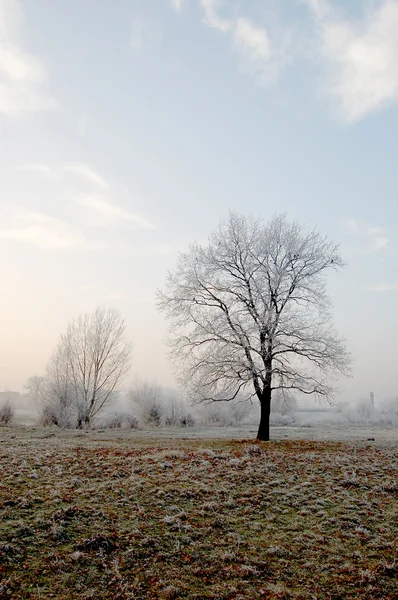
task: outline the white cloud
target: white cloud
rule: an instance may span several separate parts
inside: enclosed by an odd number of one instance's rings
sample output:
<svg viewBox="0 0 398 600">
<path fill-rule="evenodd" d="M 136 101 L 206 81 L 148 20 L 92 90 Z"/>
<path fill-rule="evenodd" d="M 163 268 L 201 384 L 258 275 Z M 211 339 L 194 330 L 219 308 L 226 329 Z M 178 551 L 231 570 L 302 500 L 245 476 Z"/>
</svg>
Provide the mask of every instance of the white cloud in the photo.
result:
<svg viewBox="0 0 398 600">
<path fill-rule="evenodd" d="M 216 10 L 220 3 L 219 0 L 199 0 L 202 6 L 205 14 L 204 22 L 208 26 L 219 30 L 225 33 L 226 31 L 230 30 L 232 26 L 232 22 L 230 20 L 226 20 L 219 17 Z"/>
<path fill-rule="evenodd" d="M 92 210 L 96 212 L 107 222 L 117 219 L 131 222 L 143 229 L 155 229 L 155 226 L 146 219 L 140 216 L 130 212 L 104 199 L 100 196 L 94 195 L 81 195 L 76 198 L 76 203 L 84 207 Z"/>
<path fill-rule="evenodd" d="M 49 179 L 53 179 L 55 174 L 53 169 L 49 166 L 44 164 L 34 163 L 29 164 L 17 166 L 19 170 L 28 171 L 39 174 L 44 177 Z"/>
<path fill-rule="evenodd" d="M 71 173 L 75 174 L 100 187 L 104 188 L 108 188 L 109 186 L 105 179 L 100 175 L 93 169 L 86 164 L 78 163 L 66 163 L 60 166 L 60 170 L 67 173 Z"/>
<path fill-rule="evenodd" d="M 390 242 L 390 238 L 382 236 L 375 236 L 372 241 L 373 243 L 373 250 L 376 251 L 386 247 L 389 243 Z"/>
<path fill-rule="evenodd" d="M 321 64 L 325 70 L 325 89 L 337 102 L 340 116 L 347 121 L 357 121 L 372 113 L 398 101 L 398 0 L 383 0 L 377 4 L 371 3 L 367 4 L 363 16 L 355 21 L 340 16 L 326 0 L 305 0 L 315 15 L 319 31 L 320 51 Z"/>
<path fill-rule="evenodd" d="M 60 165 L 50 166 L 50 165 L 35 163 L 25 164 L 18 167 L 21 170 L 30 171 L 38 174 L 46 178 L 55 180 L 64 178 L 64 175 L 70 173 L 84 179 L 88 182 L 93 184 L 97 187 L 108 189 L 109 185 L 105 179 L 96 171 L 91 167 L 83 163 L 64 163 Z"/>
<path fill-rule="evenodd" d="M 317 18 L 321 19 L 327 17 L 331 12 L 331 8 L 329 4 L 328 5 L 328 0 L 303 0 L 313 11 Z"/>
<path fill-rule="evenodd" d="M 79 249 L 88 248 L 89 246 L 83 235 L 72 226 L 62 220 L 45 215 L 22 210 L 20 210 L 15 213 L 17 224 L 8 228 L 0 229 L 0 239 L 9 240 L 33 245 L 43 249 Z"/>
<path fill-rule="evenodd" d="M 180 14 L 187 4 L 187 0 L 171 0 L 171 5 L 175 12 Z"/>
<path fill-rule="evenodd" d="M 285 42 L 284 36 L 280 37 L 281 45 L 280 52 L 276 52 L 266 29 L 254 23 L 246 17 L 240 17 L 227 19 L 219 17 L 218 10 L 224 5 L 218 0 L 200 0 L 205 15 L 204 22 L 207 26 L 219 30 L 224 34 L 229 33 L 232 35 L 234 46 L 238 52 L 261 77 L 261 80 L 273 78 L 278 72 L 282 59 L 282 46 Z"/>
<path fill-rule="evenodd" d="M 346 229 L 347 230 L 351 233 L 356 233 L 359 231 L 360 227 L 360 223 L 356 220 L 352 218 L 351 218 L 344 220 L 344 225 Z"/>
<path fill-rule="evenodd" d="M 379 293 L 398 290 L 398 284 L 379 283 L 381 284 L 376 284 L 365 288 L 369 291 L 371 291 Z"/>
<path fill-rule="evenodd" d="M 48 179 L 60 190 L 63 198 L 68 199 L 72 198 L 75 204 L 90 210 L 100 216 L 103 221 L 109 224 L 115 221 L 124 221 L 129 222 L 142 229 L 152 230 L 157 228 L 149 220 L 140 215 L 123 208 L 111 200 L 110 196 L 120 194 L 126 197 L 126 191 L 120 186 L 111 185 L 96 171 L 85 163 L 64 163 L 52 166 L 38 163 L 21 165 L 17 168 L 26 171 L 30 171 Z M 81 178 L 89 184 L 89 191 L 81 187 Z M 78 175 L 78 181 L 71 179 L 70 175 Z"/>
<path fill-rule="evenodd" d="M 353 218 L 348 218 L 343 221 L 343 226 L 347 233 L 355 236 L 366 244 L 367 250 L 369 252 L 376 252 L 386 247 L 390 243 L 390 239 L 386 234 L 385 229 L 379 226 L 369 225 Z"/>
<path fill-rule="evenodd" d="M 249 3 L 227 0 L 198 0 L 204 13 L 203 22 L 208 26 L 232 38 L 234 46 L 261 81 L 272 81 L 284 67 L 298 57 L 317 62 L 320 68 L 323 94 L 330 99 L 332 107 L 344 121 L 351 122 L 357 121 L 398 101 L 398 0 L 371 0 L 359 4 L 362 12 L 358 18 L 344 13 L 345 4 L 324 0 L 299 0 L 307 5 L 315 19 L 311 30 L 301 24 L 288 25 L 285 20 L 282 28 L 278 24 L 278 1 L 273 2 L 270 9 L 264 8 L 261 13 L 267 20 L 267 27 L 238 13 Z M 183 4 L 182 0 L 170 0 L 178 13 Z"/>
<path fill-rule="evenodd" d="M 28 112 L 53 109 L 55 105 L 54 99 L 46 93 L 47 74 L 44 65 L 34 56 L 30 54 L 22 48 L 20 40 L 20 29 L 23 18 L 20 3 L 16 0 L 0 0 L 0 114 L 11 115 L 17 115 Z"/>
<path fill-rule="evenodd" d="M 273 54 L 271 42 L 266 30 L 255 25 L 245 18 L 238 18 L 234 24 L 234 43 L 237 48 L 253 65 L 261 70 L 269 67 Z"/>
</svg>

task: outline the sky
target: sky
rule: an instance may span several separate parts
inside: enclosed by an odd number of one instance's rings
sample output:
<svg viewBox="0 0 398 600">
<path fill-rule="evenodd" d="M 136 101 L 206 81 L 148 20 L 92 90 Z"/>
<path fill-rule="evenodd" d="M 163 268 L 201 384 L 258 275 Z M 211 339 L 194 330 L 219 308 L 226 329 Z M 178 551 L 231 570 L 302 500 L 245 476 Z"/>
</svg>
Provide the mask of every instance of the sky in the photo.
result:
<svg viewBox="0 0 398 600">
<path fill-rule="evenodd" d="M 194 241 L 203 243 L 230 210 L 268 220 L 281 211 L 309 228 L 314 227 L 340 245 L 346 268 L 328 278 L 337 329 L 345 338 L 355 361 L 351 379 L 341 382 L 341 398 L 351 401 L 374 391 L 376 398 L 398 395 L 396 352 L 398 279 L 398 179 L 398 0 L 65 0 L 0 0 L 0 389 L 22 390 L 28 376 L 43 373 L 52 349 L 70 319 L 99 305 L 117 307 L 125 318 L 134 347 L 133 366 L 127 382 L 137 377 L 173 386 L 174 373 L 167 356 L 165 319 L 156 309 L 155 295 L 178 257 Z"/>
</svg>

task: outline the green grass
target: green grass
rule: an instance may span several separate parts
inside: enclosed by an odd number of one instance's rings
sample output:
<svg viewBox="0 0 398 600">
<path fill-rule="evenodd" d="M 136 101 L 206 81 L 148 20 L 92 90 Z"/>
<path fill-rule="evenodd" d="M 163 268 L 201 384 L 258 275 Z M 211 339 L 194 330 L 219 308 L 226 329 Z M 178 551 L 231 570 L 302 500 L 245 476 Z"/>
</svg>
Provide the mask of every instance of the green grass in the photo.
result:
<svg viewBox="0 0 398 600">
<path fill-rule="evenodd" d="M 235 598 L 398 599 L 398 450 L 392 445 L 328 443 L 289 441 L 255 444 L 251 441 L 146 439 L 90 434 L 45 435 L 44 431 L 0 429 L 0 599 L 90 598 L 109 599 Z"/>
</svg>

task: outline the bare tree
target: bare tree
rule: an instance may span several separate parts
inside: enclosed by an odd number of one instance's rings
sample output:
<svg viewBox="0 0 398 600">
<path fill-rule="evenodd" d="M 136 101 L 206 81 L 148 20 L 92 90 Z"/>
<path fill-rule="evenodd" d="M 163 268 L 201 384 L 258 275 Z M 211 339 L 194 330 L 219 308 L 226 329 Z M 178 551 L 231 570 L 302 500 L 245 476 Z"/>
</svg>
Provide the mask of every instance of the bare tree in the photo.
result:
<svg viewBox="0 0 398 600">
<path fill-rule="evenodd" d="M 66 342 L 65 336 L 61 336 L 60 340 L 51 357 L 47 366 L 46 372 L 45 383 L 43 387 L 42 416 L 42 420 L 47 424 L 52 423 L 61 427 L 70 428 L 76 427 L 76 399 L 72 385 L 71 374 L 71 358 L 69 346 Z"/>
<path fill-rule="evenodd" d="M 158 426 L 161 424 L 164 411 L 164 391 L 162 387 L 155 382 L 139 381 L 137 380 L 129 390 L 127 396 L 130 401 L 140 409 L 141 415 L 144 422 L 150 425 Z"/>
<path fill-rule="evenodd" d="M 30 377 L 27 381 L 24 387 L 25 388 L 28 399 L 36 405 L 36 407 L 40 407 L 43 403 L 47 395 L 47 379 L 42 376 L 35 375 Z"/>
<path fill-rule="evenodd" d="M 47 371 L 51 397 L 56 400 L 63 416 L 68 419 L 72 410 L 77 427 L 89 426 L 94 416 L 109 402 L 130 366 L 131 345 L 125 338 L 125 323 L 117 310 L 97 308 L 93 315 L 82 315 L 68 324 L 66 333 L 62 335 L 48 366 Z"/>
<path fill-rule="evenodd" d="M 349 359 L 344 340 L 337 335 L 331 320 L 330 305 L 325 286 L 325 273 L 343 265 L 337 248 L 315 231 L 308 231 L 297 223 L 289 223 L 284 216 L 275 216 L 269 224 L 232 213 L 210 237 L 206 247 L 193 243 L 188 252 L 180 255 L 176 268 L 168 276 L 165 290 L 159 293 L 159 307 L 165 313 L 170 325 L 169 339 L 182 382 L 188 387 L 194 401 L 203 402 L 230 400 L 244 393 L 247 400 L 256 395 L 262 410 L 257 439 L 268 440 L 272 390 L 296 390 L 304 394 L 315 394 L 328 397 L 334 391 L 329 383 L 330 377 L 349 373 Z"/>
</svg>

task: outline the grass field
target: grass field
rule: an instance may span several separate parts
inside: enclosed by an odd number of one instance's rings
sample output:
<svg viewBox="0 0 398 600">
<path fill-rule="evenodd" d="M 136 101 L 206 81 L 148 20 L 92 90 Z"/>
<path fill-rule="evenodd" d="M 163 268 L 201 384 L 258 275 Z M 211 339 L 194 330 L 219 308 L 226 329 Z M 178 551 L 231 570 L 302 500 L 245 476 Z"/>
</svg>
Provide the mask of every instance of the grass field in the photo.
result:
<svg viewBox="0 0 398 600">
<path fill-rule="evenodd" d="M 256 444 L 251 440 L 195 439 L 107 435 L 103 433 L 60 434 L 38 429 L 0 428 L 0 599 L 86 598 L 115 599 L 231 598 L 300 599 L 398 599 L 398 450 L 395 444 L 294 441 L 284 441 Z"/>
</svg>

